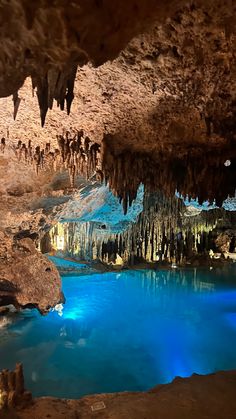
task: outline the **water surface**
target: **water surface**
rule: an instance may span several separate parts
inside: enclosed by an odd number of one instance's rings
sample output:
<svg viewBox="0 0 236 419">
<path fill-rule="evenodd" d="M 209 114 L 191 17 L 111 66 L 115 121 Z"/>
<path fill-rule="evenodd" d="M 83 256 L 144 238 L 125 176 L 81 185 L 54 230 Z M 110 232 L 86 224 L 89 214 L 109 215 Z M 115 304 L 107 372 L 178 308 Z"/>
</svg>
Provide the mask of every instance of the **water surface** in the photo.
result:
<svg viewBox="0 0 236 419">
<path fill-rule="evenodd" d="M 6 328 L 0 329 L 0 368 L 13 368 L 16 362 L 23 362 L 25 372 L 26 386 L 36 396 L 46 395 L 75 398 L 90 393 L 132 390 L 146 390 L 160 383 L 170 382 L 175 376 L 188 376 L 194 373 L 205 374 L 220 370 L 236 369 L 236 268 L 224 272 L 215 270 L 152 271 L 148 270 L 64 277 L 63 286 L 67 301 L 61 317 L 56 311 L 45 317 L 40 316 L 36 310 L 29 310 L 12 319 L 13 323 Z"/>
</svg>

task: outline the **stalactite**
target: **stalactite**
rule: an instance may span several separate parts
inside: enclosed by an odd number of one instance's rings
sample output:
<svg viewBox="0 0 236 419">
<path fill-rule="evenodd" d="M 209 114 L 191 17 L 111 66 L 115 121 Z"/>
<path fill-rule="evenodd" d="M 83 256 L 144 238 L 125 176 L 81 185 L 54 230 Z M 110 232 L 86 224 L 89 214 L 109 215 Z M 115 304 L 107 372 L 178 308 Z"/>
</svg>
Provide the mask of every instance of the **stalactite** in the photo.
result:
<svg viewBox="0 0 236 419">
<path fill-rule="evenodd" d="M 13 118 L 15 121 L 19 107 L 21 100 L 18 95 L 18 91 L 14 93 L 13 96 L 13 101 L 14 107 Z"/>
<path fill-rule="evenodd" d="M 1 139 L 0 149 L 1 153 L 4 153 L 6 145 L 6 140 L 3 136 Z"/>
<path fill-rule="evenodd" d="M 123 150 L 122 152 L 113 150 L 111 143 L 111 139 L 109 135 L 105 135 L 104 138 L 102 168 L 104 174 L 105 180 L 109 185 L 114 194 L 118 196 L 123 202 L 124 210 L 126 213 L 128 205 L 131 205 L 136 196 L 137 190 L 140 184 L 144 184 L 146 192 L 150 192 L 160 190 L 168 197 L 174 196 L 176 190 L 185 197 L 198 199 L 200 204 L 204 201 L 215 202 L 219 207 L 228 196 L 234 196 L 235 190 L 236 162 L 236 152 L 231 154 L 231 165 L 226 167 L 224 164 L 228 155 L 228 149 L 223 152 L 216 149 L 214 152 L 206 150 L 201 158 L 190 151 L 186 156 L 177 157 L 174 153 L 158 154 L 133 153 L 128 150 Z"/>
<path fill-rule="evenodd" d="M 216 251 L 215 241 L 219 230 L 228 225 L 235 225 L 235 215 L 219 209 L 201 212 L 198 216 L 185 217 L 184 212 L 184 203 L 176 197 L 167 198 L 160 192 L 153 194 L 145 194 L 144 201 L 144 210 L 139 216 L 138 221 L 130 225 L 128 229 L 118 234 L 110 233 L 109 230 L 103 230 L 96 222 L 78 223 L 64 223 L 55 228 L 51 235 L 53 244 L 56 249 L 59 242 L 57 235 L 62 236 L 61 228 L 65 232 L 62 234 L 68 238 L 64 240 L 64 253 L 79 259 L 88 260 L 99 259 L 107 263 L 114 262 L 118 254 L 125 263 L 132 265 L 136 262 L 141 261 L 153 262 L 160 261 L 172 263 L 184 263 L 192 259 L 199 254 L 208 255 L 210 250 Z M 231 243 L 235 239 L 232 235 Z"/>
<path fill-rule="evenodd" d="M 47 113 L 48 109 L 52 109 L 53 105 L 54 98 L 61 110 L 64 110 L 65 104 L 66 101 L 67 112 L 69 116 L 70 113 L 71 105 L 74 98 L 74 94 L 73 92 L 77 69 L 78 65 L 74 63 L 69 70 L 67 69 L 61 71 L 54 69 L 49 69 L 47 73 L 43 76 L 39 76 L 34 74 L 31 75 L 32 81 L 32 85 L 33 89 L 37 88 L 37 95 L 40 111 L 41 121 L 41 125 L 44 126 Z M 14 115 L 16 104 L 19 99 L 17 94 L 13 95 L 14 105 Z"/>
<path fill-rule="evenodd" d="M 40 170 L 47 168 L 55 170 L 56 171 L 63 168 L 68 171 L 71 189 L 75 187 L 75 179 L 77 175 L 82 175 L 87 179 L 92 178 L 95 174 L 98 181 L 103 181 L 103 174 L 100 165 L 100 145 L 91 141 L 88 137 L 83 138 L 83 131 L 78 131 L 72 135 L 68 132 L 64 135 L 57 135 L 58 148 L 52 150 L 50 142 L 47 142 L 44 149 L 37 145 L 34 150 L 31 144 L 31 140 L 29 140 L 28 145 L 25 144 L 19 139 L 17 145 L 13 145 L 13 148 L 17 157 L 21 162 L 24 158 L 25 163 L 32 164 L 37 175 Z M 6 146 L 6 139 L 2 137 L 0 145 L 0 150 L 3 154 Z"/>
<path fill-rule="evenodd" d="M 37 94 L 38 102 L 40 110 L 41 126 L 43 127 L 45 123 L 46 115 L 49 107 L 48 102 L 48 82 L 47 75 L 43 75 L 45 76 L 32 76 L 32 83 L 33 89 L 37 88 Z"/>
</svg>

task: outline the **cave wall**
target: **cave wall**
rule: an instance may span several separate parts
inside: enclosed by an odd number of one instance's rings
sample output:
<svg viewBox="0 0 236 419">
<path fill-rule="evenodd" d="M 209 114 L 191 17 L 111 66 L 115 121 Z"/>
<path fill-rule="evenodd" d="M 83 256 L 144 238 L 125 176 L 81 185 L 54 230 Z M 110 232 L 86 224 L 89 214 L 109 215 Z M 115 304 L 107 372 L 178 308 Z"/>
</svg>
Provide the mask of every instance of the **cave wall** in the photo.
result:
<svg viewBox="0 0 236 419">
<path fill-rule="evenodd" d="M 195 256 L 202 255 L 209 259 L 209 252 L 220 253 L 234 252 L 236 235 L 235 224 L 236 219 L 235 211 L 227 211 L 218 208 L 197 212 L 186 210 L 183 200 L 176 198 L 166 198 L 161 192 L 153 194 L 146 194 L 144 201 L 144 210 L 139 216 L 136 222 L 132 222 L 123 231 L 113 232 L 102 229 L 100 224 L 92 221 L 88 222 L 82 222 L 70 221 L 57 224 L 50 232 L 52 247 L 62 255 L 73 257 L 79 260 L 85 260 L 89 261 L 99 259 L 107 263 L 115 263 L 118 255 L 122 258 L 123 263 L 132 264 L 144 261 L 151 262 L 164 261 L 174 263 L 184 263 L 194 261 Z"/>
</svg>

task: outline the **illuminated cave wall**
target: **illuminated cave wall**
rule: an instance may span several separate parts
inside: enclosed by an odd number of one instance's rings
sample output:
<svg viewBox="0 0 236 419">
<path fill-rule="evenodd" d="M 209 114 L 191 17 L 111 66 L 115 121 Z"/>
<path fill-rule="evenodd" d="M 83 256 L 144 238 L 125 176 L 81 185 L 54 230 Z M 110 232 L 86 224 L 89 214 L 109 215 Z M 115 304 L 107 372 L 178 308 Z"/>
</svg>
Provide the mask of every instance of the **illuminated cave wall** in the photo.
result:
<svg viewBox="0 0 236 419">
<path fill-rule="evenodd" d="M 137 221 L 132 222 L 122 231 L 113 231 L 104 224 L 92 221 L 83 222 L 71 221 L 57 224 L 51 231 L 52 246 L 64 255 L 74 257 L 80 260 L 90 260 L 99 259 L 105 262 L 115 262 L 117 255 L 121 256 L 124 262 L 132 264 L 138 261 L 154 261 L 163 260 L 180 263 L 193 258 L 199 254 L 209 254 L 209 250 L 222 251 L 220 247 L 223 241 L 226 251 L 234 251 L 234 245 L 236 233 L 233 228 L 236 220 L 236 213 L 217 208 L 206 211 L 202 211 L 191 208 L 187 208 L 182 200 L 177 198 L 165 198 L 162 193 L 156 194 L 146 194 L 144 201 L 144 209 L 138 217 Z"/>
</svg>

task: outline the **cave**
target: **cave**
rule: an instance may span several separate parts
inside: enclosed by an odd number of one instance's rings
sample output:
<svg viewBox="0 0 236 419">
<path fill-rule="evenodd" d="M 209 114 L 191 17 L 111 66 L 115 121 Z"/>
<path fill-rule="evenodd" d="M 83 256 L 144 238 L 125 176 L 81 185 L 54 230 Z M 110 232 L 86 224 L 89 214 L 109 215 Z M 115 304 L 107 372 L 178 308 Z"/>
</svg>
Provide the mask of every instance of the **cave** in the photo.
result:
<svg viewBox="0 0 236 419">
<path fill-rule="evenodd" d="M 0 5 L 1 32 L 0 72 L 0 418 L 27 419 L 87 419 L 95 417 L 121 419 L 201 419 L 232 419 L 236 417 L 236 124 L 236 2 L 232 0 L 52 0 L 1 0 Z"/>
</svg>

